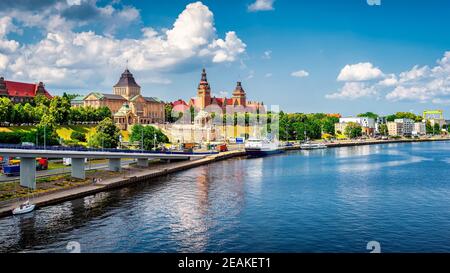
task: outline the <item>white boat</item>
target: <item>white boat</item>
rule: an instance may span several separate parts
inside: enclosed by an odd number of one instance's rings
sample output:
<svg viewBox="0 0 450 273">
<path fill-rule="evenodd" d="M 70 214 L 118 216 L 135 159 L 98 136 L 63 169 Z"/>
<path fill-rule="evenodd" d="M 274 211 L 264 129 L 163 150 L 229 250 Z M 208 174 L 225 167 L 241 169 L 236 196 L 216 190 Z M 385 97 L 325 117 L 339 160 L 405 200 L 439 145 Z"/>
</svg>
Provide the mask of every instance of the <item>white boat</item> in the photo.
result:
<svg viewBox="0 0 450 273">
<path fill-rule="evenodd" d="M 30 204 L 29 201 L 26 201 L 26 202 L 22 204 L 18 207 L 16 208 L 12 211 L 13 215 L 17 215 L 24 214 L 31 212 L 35 209 L 35 205 L 34 204 Z"/>
<path fill-rule="evenodd" d="M 268 139 L 251 138 L 246 141 L 245 146 L 245 150 L 248 156 L 265 156 L 274 154 L 283 153 L 284 151 L 283 149 L 279 147 L 278 142 L 272 141 Z"/>
<path fill-rule="evenodd" d="M 308 150 L 321 149 L 325 149 L 328 147 L 324 144 L 322 143 L 304 143 L 300 145 L 300 148 L 304 150 Z"/>
</svg>

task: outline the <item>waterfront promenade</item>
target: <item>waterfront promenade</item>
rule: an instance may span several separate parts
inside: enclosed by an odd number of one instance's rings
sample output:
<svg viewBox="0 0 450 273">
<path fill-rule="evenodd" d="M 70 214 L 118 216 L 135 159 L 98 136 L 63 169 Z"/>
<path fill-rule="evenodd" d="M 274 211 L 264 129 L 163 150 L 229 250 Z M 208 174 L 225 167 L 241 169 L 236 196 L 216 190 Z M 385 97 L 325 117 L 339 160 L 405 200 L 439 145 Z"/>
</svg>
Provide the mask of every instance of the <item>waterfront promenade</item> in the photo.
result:
<svg viewBox="0 0 450 273">
<path fill-rule="evenodd" d="M 200 159 L 156 165 L 145 168 L 132 168 L 122 174 L 118 173 L 116 177 L 110 178 L 95 184 L 82 185 L 71 188 L 34 195 L 32 201 L 38 208 L 40 207 L 52 205 L 66 201 L 125 186 L 130 184 L 134 184 L 154 178 L 212 163 L 217 161 L 229 159 L 235 157 L 245 156 L 244 150 L 234 150 L 225 153 L 217 154 Z M 431 138 L 429 139 L 409 139 L 387 140 L 344 141 L 332 143 L 325 143 L 330 148 L 383 144 L 400 143 L 429 142 L 432 141 L 450 141 L 450 138 Z M 20 204 L 23 200 L 14 199 L 0 202 L 0 217 L 11 215 L 11 211 Z M 285 150 L 300 150 L 300 146 L 296 145 L 291 147 L 286 147 Z"/>
</svg>

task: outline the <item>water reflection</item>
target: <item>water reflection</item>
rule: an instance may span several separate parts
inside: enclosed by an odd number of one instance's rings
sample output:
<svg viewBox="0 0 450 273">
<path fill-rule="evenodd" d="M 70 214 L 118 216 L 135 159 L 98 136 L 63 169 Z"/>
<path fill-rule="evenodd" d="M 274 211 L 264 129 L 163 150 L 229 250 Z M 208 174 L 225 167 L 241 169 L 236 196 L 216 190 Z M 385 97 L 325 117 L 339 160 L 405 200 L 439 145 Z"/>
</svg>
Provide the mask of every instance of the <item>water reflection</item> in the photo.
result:
<svg viewBox="0 0 450 273">
<path fill-rule="evenodd" d="M 238 159 L 225 161 L 193 169 L 125 188 L 78 199 L 58 205 L 39 209 L 28 215 L 0 219 L 0 252 L 36 251 L 41 252 L 65 252 L 68 241 L 80 242 L 82 252 L 276 252 L 280 251 L 357 252 L 361 244 L 363 253 L 366 240 L 378 239 L 385 242 L 384 251 L 404 251 L 417 250 L 450 251 L 450 247 L 442 244 L 447 238 L 450 227 L 450 186 L 447 169 L 450 160 L 447 152 L 440 149 L 448 143 L 432 144 L 423 144 L 430 149 L 421 150 L 420 146 L 407 144 L 367 146 L 310 151 L 289 152 L 281 156 L 244 160 Z"/>
</svg>

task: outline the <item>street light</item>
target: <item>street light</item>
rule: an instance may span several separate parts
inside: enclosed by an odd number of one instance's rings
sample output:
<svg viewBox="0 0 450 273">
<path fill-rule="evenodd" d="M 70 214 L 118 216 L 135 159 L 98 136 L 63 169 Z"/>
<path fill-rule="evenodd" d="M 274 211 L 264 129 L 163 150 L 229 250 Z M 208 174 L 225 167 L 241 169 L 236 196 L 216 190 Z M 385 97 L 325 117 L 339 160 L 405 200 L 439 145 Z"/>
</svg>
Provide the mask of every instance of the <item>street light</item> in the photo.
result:
<svg viewBox="0 0 450 273">
<path fill-rule="evenodd" d="M 44 151 L 46 148 L 46 125 L 44 125 Z"/>
<path fill-rule="evenodd" d="M 155 132 L 154 134 L 154 145 L 153 146 L 155 152 L 156 150 L 156 141 L 157 137 Z"/>
<path fill-rule="evenodd" d="M 142 125 L 141 130 L 141 150 L 143 154 L 144 150 L 144 143 L 143 141 L 144 137 L 144 133 L 143 131 L 144 127 Z"/>
</svg>

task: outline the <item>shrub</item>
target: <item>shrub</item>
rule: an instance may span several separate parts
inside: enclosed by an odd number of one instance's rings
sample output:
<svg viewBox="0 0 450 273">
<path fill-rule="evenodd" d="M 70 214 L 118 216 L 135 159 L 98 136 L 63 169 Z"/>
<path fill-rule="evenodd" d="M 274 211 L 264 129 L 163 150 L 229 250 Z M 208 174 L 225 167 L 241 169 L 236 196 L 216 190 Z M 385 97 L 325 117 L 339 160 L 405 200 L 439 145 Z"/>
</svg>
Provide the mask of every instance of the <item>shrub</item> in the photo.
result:
<svg viewBox="0 0 450 273">
<path fill-rule="evenodd" d="M 70 136 L 72 140 L 75 140 L 81 142 L 86 142 L 86 135 L 82 133 L 77 131 L 73 131 Z"/>
</svg>

